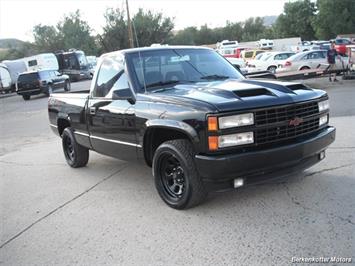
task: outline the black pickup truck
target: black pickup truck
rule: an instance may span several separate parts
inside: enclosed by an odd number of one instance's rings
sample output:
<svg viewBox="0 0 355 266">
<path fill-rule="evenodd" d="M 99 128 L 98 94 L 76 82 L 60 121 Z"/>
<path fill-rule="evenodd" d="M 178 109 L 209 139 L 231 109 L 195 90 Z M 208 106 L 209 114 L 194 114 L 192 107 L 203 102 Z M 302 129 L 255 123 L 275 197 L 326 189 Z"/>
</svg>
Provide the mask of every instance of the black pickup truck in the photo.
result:
<svg viewBox="0 0 355 266">
<path fill-rule="evenodd" d="M 129 49 L 101 55 L 89 92 L 80 93 L 53 94 L 49 99 L 48 108 L 51 129 L 62 138 L 62 146 L 67 163 L 72 167 L 82 167 L 87 164 L 90 150 L 124 160 L 141 160 L 153 168 L 153 173 L 157 190 L 162 199 L 171 207 L 178 209 L 185 209 L 201 203 L 209 191 L 221 191 L 261 182 L 271 178 L 282 176 L 308 168 L 321 160 L 325 157 L 325 149 L 335 140 L 335 128 L 328 125 L 329 115 L 329 103 L 327 94 L 323 90 L 312 89 L 302 84 L 272 81 L 247 79 L 219 54 L 207 47 L 162 47 Z"/>
</svg>

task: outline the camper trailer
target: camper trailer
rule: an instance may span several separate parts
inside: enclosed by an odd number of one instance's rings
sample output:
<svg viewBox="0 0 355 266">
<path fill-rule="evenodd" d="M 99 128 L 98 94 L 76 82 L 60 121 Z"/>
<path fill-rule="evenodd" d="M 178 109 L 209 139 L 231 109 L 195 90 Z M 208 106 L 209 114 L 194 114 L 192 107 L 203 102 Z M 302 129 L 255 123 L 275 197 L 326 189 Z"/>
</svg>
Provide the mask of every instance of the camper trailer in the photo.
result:
<svg viewBox="0 0 355 266">
<path fill-rule="evenodd" d="M 59 66 L 59 72 L 60 72 L 69 76 L 72 81 L 76 81 L 90 78 L 90 76 L 89 65 L 84 52 L 79 50 L 71 50 L 68 52 L 58 52 L 55 54 L 57 58 Z"/>
<path fill-rule="evenodd" d="M 56 56 L 52 53 L 42 53 L 44 54 L 40 54 L 29 57 L 24 58 L 23 60 L 25 61 L 26 65 L 28 71 L 47 70 L 57 70 L 59 69 L 58 62 Z"/>
<path fill-rule="evenodd" d="M 26 71 L 27 71 L 27 69 L 25 61 L 22 59 L 19 59 L 15 60 L 6 60 L 2 62 L 7 68 L 11 78 L 11 85 L 14 89 L 17 81 L 17 79 L 19 75 L 20 74 Z"/>
<path fill-rule="evenodd" d="M 12 85 L 10 73 L 9 73 L 8 69 L 5 64 L 0 63 L 0 93 L 6 93 L 11 91 L 11 85 Z"/>
</svg>

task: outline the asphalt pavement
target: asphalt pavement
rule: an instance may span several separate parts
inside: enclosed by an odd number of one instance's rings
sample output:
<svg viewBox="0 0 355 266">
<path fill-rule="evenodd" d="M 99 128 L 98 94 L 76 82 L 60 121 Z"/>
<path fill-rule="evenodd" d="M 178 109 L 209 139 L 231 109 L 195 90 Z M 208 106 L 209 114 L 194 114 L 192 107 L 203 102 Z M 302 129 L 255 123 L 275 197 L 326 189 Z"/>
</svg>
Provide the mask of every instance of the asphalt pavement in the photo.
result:
<svg viewBox="0 0 355 266">
<path fill-rule="evenodd" d="M 342 81 L 330 84 L 325 78 L 304 81 L 314 87 L 326 89 L 330 97 L 331 109 L 330 123 L 337 128 L 337 139 L 328 150 L 326 159 L 303 173 L 270 183 L 238 189 L 230 192 L 211 195 L 203 205 L 184 211 L 171 210 L 160 199 L 155 189 L 151 169 L 146 166 L 117 160 L 91 152 L 88 167 L 73 169 L 67 166 L 62 153 L 60 139 L 51 132 L 48 121 L 46 96 L 35 96 L 29 101 L 23 101 L 22 97 L 14 96 L 0 99 L 0 202 L 0 265 L 218 265 L 291 265 L 292 258 L 311 257 L 350 257 L 355 262 L 355 121 L 355 81 Z M 72 90 L 89 89 L 90 80 L 72 84 Z"/>
</svg>

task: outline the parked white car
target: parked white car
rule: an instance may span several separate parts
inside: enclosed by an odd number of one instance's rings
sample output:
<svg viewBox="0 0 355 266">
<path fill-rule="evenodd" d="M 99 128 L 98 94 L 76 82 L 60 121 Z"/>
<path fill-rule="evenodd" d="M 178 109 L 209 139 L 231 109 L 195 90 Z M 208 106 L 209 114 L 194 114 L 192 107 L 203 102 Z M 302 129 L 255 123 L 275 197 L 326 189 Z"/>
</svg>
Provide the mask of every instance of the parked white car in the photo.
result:
<svg viewBox="0 0 355 266">
<path fill-rule="evenodd" d="M 251 61 L 247 64 L 247 72 L 250 73 L 261 71 L 269 71 L 273 73 L 275 73 L 276 70 L 279 64 L 284 60 L 295 54 L 296 53 L 290 52 L 267 52 L 263 54 L 260 55 L 262 55 L 259 59 L 255 59 Z"/>
<path fill-rule="evenodd" d="M 298 53 L 279 63 L 277 70 L 276 68 L 276 73 L 292 71 L 304 70 L 309 69 L 314 69 L 318 68 L 323 65 L 323 66 L 327 66 L 327 51 L 323 50 L 319 50 L 317 51 L 309 51 Z M 336 69 L 341 70 L 348 67 L 348 58 L 346 57 L 336 56 Z"/>
<path fill-rule="evenodd" d="M 246 63 L 242 58 L 226 57 L 226 58 L 230 63 L 236 67 L 240 68 L 238 69 L 244 68 L 246 67 Z"/>
</svg>

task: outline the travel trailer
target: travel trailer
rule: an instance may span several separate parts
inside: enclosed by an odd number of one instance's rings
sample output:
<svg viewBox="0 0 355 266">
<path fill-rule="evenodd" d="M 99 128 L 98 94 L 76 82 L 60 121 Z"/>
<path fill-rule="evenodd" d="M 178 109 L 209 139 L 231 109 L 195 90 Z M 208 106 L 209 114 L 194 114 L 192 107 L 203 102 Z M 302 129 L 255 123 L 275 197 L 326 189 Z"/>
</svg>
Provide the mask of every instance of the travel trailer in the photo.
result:
<svg viewBox="0 0 355 266">
<path fill-rule="evenodd" d="M 17 79 L 19 75 L 20 74 L 26 71 L 27 71 L 27 69 L 25 61 L 22 59 L 19 59 L 15 60 L 6 60 L 2 62 L 7 68 L 11 78 L 11 86 L 14 88 L 17 81 Z"/>
<path fill-rule="evenodd" d="M 9 73 L 8 69 L 5 64 L 0 63 L 0 93 L 6 93 L 11 91 L 11 85 L 12 85 L 10 73 Z"/>
<path fill-rule="evenodd" d="M 25 64 L 26 62 L 27 71 L 46 70 L 57 70 L 59 69 L 58 62 L 56 56 L 52 53 L 42 53 L 44 54 L 40 54 L 29 57 L 24 58 Z"/>
</svg>

